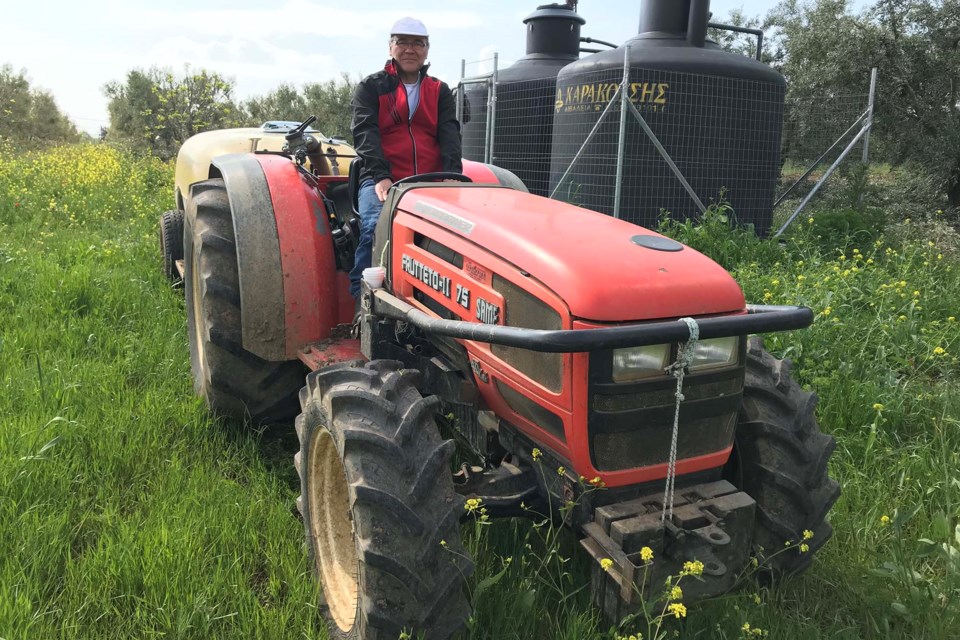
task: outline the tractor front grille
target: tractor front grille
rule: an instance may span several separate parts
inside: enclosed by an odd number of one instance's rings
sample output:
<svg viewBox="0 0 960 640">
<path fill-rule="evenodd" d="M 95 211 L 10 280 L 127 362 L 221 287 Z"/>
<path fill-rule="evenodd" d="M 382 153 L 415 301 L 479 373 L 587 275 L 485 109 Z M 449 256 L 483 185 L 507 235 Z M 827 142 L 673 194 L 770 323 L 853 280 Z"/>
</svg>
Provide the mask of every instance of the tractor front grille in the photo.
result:
<svg viewBox="0 0 960 640">
<path fill-rule="evenodd" d="M 676 379 L 667 376 L 635 383 L 613 383 L 609 374 L 611 354 L 596 353 L 591 357 L 590 398 L 588 417 L 588 430 L 591 458 L 595 467 L 602 471 L 614 471 L 667 463 L 669 456 L 675 412 Z M 684 400 L 679 408 L 678 459 L 696 457 L 723 450 L 732 444 L 742 393 L 744 376 L 743 353 L 736 366 L 722 371 L 685 375 L 683 388 Z"/>
</svg>

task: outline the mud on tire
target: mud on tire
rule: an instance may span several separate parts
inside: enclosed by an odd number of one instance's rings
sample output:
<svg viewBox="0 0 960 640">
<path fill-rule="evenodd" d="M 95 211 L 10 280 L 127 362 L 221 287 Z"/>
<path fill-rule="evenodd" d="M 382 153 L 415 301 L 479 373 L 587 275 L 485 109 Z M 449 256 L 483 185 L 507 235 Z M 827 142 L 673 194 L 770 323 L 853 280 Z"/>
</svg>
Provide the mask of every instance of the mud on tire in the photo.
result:
<svg viewBox="0 0 960 640">
<path fill-rule="evenodd" d="M 301 495 L 297 502 L 303 517 L 310 562 L 324 589 L 321 605 L 332 638 L 363 640 L 395 640 L 401 631 L 422 632 L 427 640 L 445 640 L 462 628 L 471 610 L 463 587 L 474 566 L 460 543 L 459 522 L 465 500 L 455 493 L 448 464 L 455 445 L 440 438 L 434 419 L 434 398 L 423 399 L 416 387 L 419 372 L 401 369 L 401 363 L 381 360 L 365 364 L 338 365 L 310 374 L 300 396 L 303 412 L 295 421 L 301 447 L 294 460 L 301 479 Z"/>
<path fill-rule="evenodd" d="M 811 564 L 815 553 L 832 536 L 832 528 L 825 516 L 840 494 L 839 485 L 827 475 L 827 464 L 835 446 L 834 438 L 821 433 L 815 418 L 816 395 L 802 390 L 792 377 L 790 361 L 776 359 L 764 350 L 762 339 L 752 336 L 748 347 L 744 393 L 736 430 L 734 454 L 726 470 L 728 479 L 757 501 L 757 517 L 754 534 L 756 552 L 763 566 L 773 577 L 800 573 Z M 797 546 L 802 540 L 810 549 L 802 553 Z M 811 539 L 803 541 L 803 532 L 809 530 L 814 534 Z M 784 549 L 789 540 L 795 548 Z"/>
<path fill-rule="evenodd" d="M 255 423 L 291 420 L 298 411 L 297 394 L 303 382 L 305 369 L 299 361 L 274 362 L 263 360 L 242 347 L 239 279 L 236 246 L 228 196 L 222 180 L 217 179 L 193 184 L 185 222 L 185 294 L 192 369 L 196 392 L 206 399 L 212 411 L 226 417 L 250 420 Z"/>
</svg>

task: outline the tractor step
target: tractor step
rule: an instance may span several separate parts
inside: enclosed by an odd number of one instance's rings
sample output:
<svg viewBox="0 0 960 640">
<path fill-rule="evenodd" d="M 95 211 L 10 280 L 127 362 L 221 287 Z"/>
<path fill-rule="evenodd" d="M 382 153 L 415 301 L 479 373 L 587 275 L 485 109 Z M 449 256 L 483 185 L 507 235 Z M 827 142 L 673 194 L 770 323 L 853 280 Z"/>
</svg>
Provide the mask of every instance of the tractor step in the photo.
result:
<svg viewBox="0 0 960 640">
<path fill-rule="evenodd" d="M 367 361 L 366 357 L 361 353 L 359 340 L 351 337 L 351 325 L 345 324 L 334 328 L 330 339 L 308 345 L 299 351 L 298 358 L 312 371 L 316 371 L 327 366 L 341 362 L 358 361 Z"/>
<path fill-rule="evenodd" d="M 647 602 L 661 601 L 663 586 L 668 576 L 677 576 L 687 561 L 699 560 L 704 566 L 702 577 L 685 579 L 682 584 L 685 603 L 721 594 L 731 590 L 749 561 L 756 505 L 753 499 L 725 480 L 679 488 L 675 495 L 672 518 L 664 518 L 664 497 L 662 493 L 597 508 L 592 522 L 583 526 L 584 537 L 580 543 L 596 561 L 592 568 L 591 585 L 592 599 L 609 618 L 618 620 L 637 609 L 641 597 Z M 645 562 L 641 557 L 644 547 L 653 551 L 653 561 Z M 614 563 L 606 571 L 599 562 L 607 558 Z"/>
</svg>

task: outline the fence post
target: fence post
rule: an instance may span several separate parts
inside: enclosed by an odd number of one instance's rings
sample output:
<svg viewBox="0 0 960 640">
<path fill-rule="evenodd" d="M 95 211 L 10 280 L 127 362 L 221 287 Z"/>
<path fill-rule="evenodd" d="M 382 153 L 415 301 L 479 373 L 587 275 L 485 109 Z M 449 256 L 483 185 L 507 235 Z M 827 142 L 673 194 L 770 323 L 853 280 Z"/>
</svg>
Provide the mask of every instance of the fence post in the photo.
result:
<svg viewBox="0 0 960 640">
<path fill-rule="evenodd" d="M 872 127 L 875 98 L 875 94 L 877 78 L 877 69 L 875 66 L 871 71 L 870 88 L 868 102 L 868 117 L 867 121 L 868 129 L 864 137 L 863 144 L 862 162 L 865 164 L 869 163 L 870 128 Z"/>
<path fill-rule="evenodd" d="M 498 53 L 493 53 L 493 71 L 489 93 L 488 113 L 490 114 L 489 121 L 490 124 L 489 133 L 487 155 L 487 164 L 493 164 L 493 156 L 495 143 L 496 133 L 495 129 L 496 125 L 497 84 L 498 78 Z"/>
<path fill-rule="evenodd" d="M 461 68 L 460 79 L 458 86 L 456 105 L 456 116 L 457 120 L 462 126 L 463 122 L 463 115 L 464 97 L 465 83 L 464 85 L 466 60 L 461 58 Z"/>
<path fill-rule="evenodd" d="M 620 218 L 620 212 L 622 193 L 622 186 L 625 158 L 627 123 L 630 97 L 628 92 L 630 68 L 630 55 L 631 47 L 626 44 L 624 54 L 624 62 L 623 77 L 620 90 L 621 96 L 621 107 L 617 159 L 614 206 L 613 213 L 614 218 Z"/>
</svg>

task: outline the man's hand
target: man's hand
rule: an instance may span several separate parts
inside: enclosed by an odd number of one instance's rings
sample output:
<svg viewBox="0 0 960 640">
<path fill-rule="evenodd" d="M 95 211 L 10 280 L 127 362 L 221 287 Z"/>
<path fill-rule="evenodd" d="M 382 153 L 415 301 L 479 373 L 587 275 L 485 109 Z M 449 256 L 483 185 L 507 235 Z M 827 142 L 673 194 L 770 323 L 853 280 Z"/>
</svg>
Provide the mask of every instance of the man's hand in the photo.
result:
<svg viewBox="0 0 960 640">
<path fill-rule="evenodd" d="M 375 192 L 379 200 L 382 202 L 384 201 L 388 191 L 391 187 L 393 183 L 391 179 L 385 178 L 376 183 L 375 188 Z"/>
</svg>

